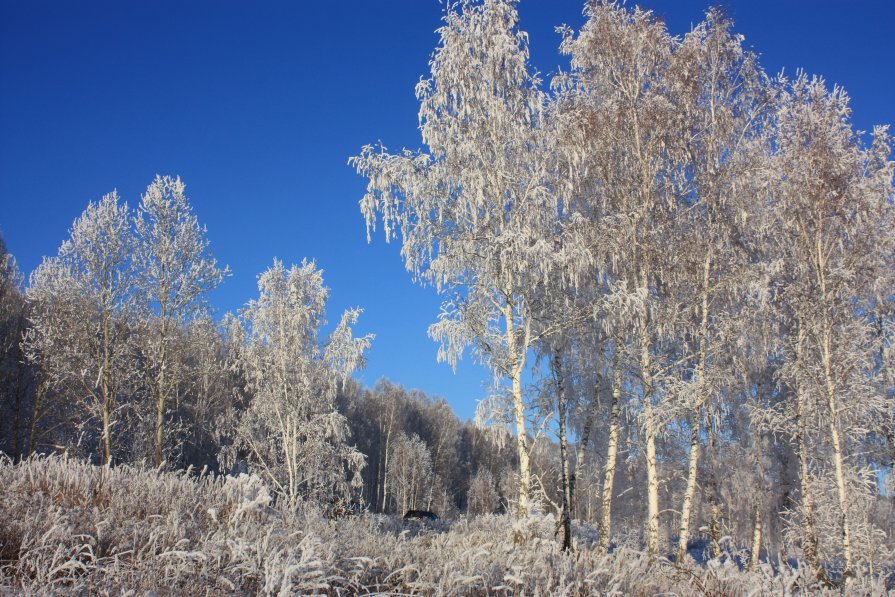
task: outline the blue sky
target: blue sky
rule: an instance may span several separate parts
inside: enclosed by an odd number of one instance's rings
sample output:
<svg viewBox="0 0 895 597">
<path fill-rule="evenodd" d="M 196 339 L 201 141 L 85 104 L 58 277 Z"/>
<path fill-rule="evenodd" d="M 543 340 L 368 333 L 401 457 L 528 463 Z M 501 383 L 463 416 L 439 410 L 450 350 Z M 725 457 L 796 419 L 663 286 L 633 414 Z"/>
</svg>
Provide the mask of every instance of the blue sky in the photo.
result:
<svg viewBox="0 0 895 597">
<path fill-rule="evenodd" d="M 26 275 L 66 238 L 71 224 L 89 202 L 116 188 L 132 206 L 156 173 L 181 176 L 218 259 L 234 273 L 209 299 L 219 313 L 237 309 L 257 293 L 256 276 L 277 257 L 288 263 L 315 258 L 331 290 L 329 321 L 336 321 L 344 308 L 359 305 L 365 309 L 357 330 L 377 334 L 362 381 L 371 384 L 380 377 L 446 397 L 461 417 L 471 417 L 489 375 L 466 358 L 454 375 L 449 366 L 436 363 L 436 347 L 425 334 L 441 302 L 432 289 L 415 286 L 404 269 L 395 244 L 387 246 L 379 235 L 369 246 L 357 204 L 366 184 L 346 163 L 364 144 L 381 141 L 392 149 L 420 147 L 414 89 L 434 48 L 442 9 L 438 0 L 346 0 L 339 2 L 131 1 L 0 0 L 0 229 Z M 895 122 L 895 43 L 890 32 L 895 10 L 890 2 L 776 1 L 745 0 L 723 3 L 770 73 L 801 68 L 844 86 L 851 95 L 856 127 Z M 581 25 L 583 1 L 523 0 L 519 6 L 522 28 L 529 32 L 534 66 L 547 76 L 566 62 L 557 53 L 556 24 Z M 700 19 L 708 1 L 655 0 L 639 3 L 664 17 L 672 33 L 683 34 Z"/>
</svg>

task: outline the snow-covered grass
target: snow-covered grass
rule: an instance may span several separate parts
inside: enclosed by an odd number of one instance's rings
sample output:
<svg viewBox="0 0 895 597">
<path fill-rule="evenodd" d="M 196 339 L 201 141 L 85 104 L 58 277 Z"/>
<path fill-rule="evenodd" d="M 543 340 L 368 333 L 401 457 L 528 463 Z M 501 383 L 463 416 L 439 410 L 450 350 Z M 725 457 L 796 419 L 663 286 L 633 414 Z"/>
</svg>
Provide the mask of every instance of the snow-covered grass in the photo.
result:
<svg viewBox="0 0 895 597">
<path fill-rule="evenodd" d="M 311 507 L 288 511 L 278 508 L 260 479 L 250 476 L 218 478 L 121 466 L 109 469 L 62 457 L 47 457 L 14 465 L 7 460 L 0 461 L 0 588 L 31 594 L 191 594 L 252 594 L 279 595 L 325 593 L 338 595 L 379 593 L 436 595 L 533 594 L 585 595 L 606 594 L 746 595 L 823 593 L 805 569 L 777 568 L 762 563 L 756 572 L 743 571 L 732 558 L 679 568 L 664 560 L 650 563 L 641 550 L 622 545 L 603 558 L 594 554 L 594 529 L 576 528 L 577 546 L 571 555 L 561 552 L 552 516 L 535 516 L 523 523 L 504 516 L 489 516 L 425 525 L 372 514 L 331 521 Z M 858 578 L 850 588 L 856 594 L 886 594 L 885 577 Z"/>
</svg>

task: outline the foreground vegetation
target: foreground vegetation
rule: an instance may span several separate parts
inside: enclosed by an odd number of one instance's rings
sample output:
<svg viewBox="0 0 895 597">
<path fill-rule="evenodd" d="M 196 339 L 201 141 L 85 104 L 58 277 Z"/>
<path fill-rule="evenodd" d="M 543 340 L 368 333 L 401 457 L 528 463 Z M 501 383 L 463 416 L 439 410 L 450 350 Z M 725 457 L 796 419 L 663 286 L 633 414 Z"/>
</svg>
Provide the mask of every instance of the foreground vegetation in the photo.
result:
<svg viewBox="0 0 895 597">
<path fill-rule="evenodd" d="M 163 594 L 351 594 L 384 593 L 440 595 L 515 594 L 713 594 L 717 595 L 822 594 L 827 591 L 807 568 L 762 562 L 751 572 L 737 553 L 728 549 L 721 558 L 699 564 L 689 556 L 679 568 L 663 557 L 651 562 L 633 543 L 620 545 L 606 556 L 596 556 L 594 528 L 575 527 L 576 549 L 566 554 L 556 537 L 555 517 L 534 515 L 522 525 L 505 516 L 482 516 L 418 527 L 387 516 L 365 514 L 332 521 L 313 507 L 281 508 L 261 481 L 255 476 L 222 477 L 167 472 L 126 466 L 100 467 L 59 456 L 31 459 L 16 465 L 5 459 L 0 466 L 0 590 L 18 590 L 28 594 L 142 594 L 148 590 Z M 885 594 L 886 575 L 857 577 L 849 588 L 849 594 Z"/>
</svg>

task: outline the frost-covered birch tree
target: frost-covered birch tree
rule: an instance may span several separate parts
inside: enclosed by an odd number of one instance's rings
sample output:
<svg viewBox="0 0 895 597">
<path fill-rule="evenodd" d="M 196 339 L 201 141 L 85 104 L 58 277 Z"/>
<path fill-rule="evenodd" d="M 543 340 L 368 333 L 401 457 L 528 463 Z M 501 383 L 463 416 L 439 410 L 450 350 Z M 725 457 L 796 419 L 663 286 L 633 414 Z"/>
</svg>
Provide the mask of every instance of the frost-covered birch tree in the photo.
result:
<svg viewBox="0 0 895 597">
<path fill-rule="evenodd" d="M 683 179 L 682 214 L 677 220 L 675 249 L 681 260 L 681 285 L 679 299 L 689 313 L 684 322 L 687 351 L 691 355 L 677 401 L 689 428 L 690 441 L 686 484 L 681 511 L 676 562 L 681 562 L 687 551 L 703 436 L 708 435 L 710 445 L 716 445 L 721 398 L 734 373 L 727 358 L 737 333 L 733 321 L 742 305 L 739 299 L 742 289 L 755 274 L 745 227 L 756 225 L 748 216 L 755 211 L 761 185 L 759 173 L 765 172 L 770 91 L 768 82 L 757 63 L 757 57 L 742 48 L 742 37 L 732 33 L 732 24 L 719 10 L 709 10 L 704 21 L 685 35 L 673 58 L 671 96 L 678 111 L 682 112 L 686 132 L 682 152 Z M 716 475 L 710 474 L 711 525 L 715 546 L 720 536 Z M 709 471 L 714 471 L 714 462 L 709 462 Z"/>
<path fill-rule="evenodd" d="M 803 548 L 819 573 L 816 538 L 812 535 L 819 512 L 811 501 L 822 496 L 825 479 L 817 476 L 806 449 L 813 444 L 832 466 L 831 477 L 837 551 L 843 562 L 842 576 L 846 583 L 857 571 L 856 552 L 863 542 L 856 542 L 855 531 L 860 517 L 852 510 L 863 490 L 859 445 L 872 421 L 886 418 L 891 401 L 869 377 L 878 348 L 872 318 L 863 316 L 871 310 L 876 281 L 882 277 L 885 264 L 881 258 L 891 243 L 889 231 L 880 228 L 881 214 L 891 213 L 893 192 L 889 137 L 884 126 L 875 129 L 868 147 L 852 129 L 847 94 L 839 87 L 829 90 L 822 79 L 801 75 L 792 81 L 783 81 L 778 109 L 773 197 L 779 269 L 779 310 L 790 331 L 784 340 L 783 352 L 786 359 L 780 378 L 795 392 L 795 430 L 788 427 L 789 418 L 782 415 L 777 421 L 791 431 L 798 441 L 802 486 L 803 514 L 808 531 Z"/>
<path fill-rule="evenodd" d="M 114 435 L 120 419 L 120 401 L 124 398 L 133 374 L 132 345 L 133 305 L 135 277 L 132 257 L 133 245 L 128 208 L 113 191 L 96 203 L 91 202 L 71 228 L 70 238 L 61 245 L 57 256 L 46 258 L 32 274 L 26 295 L 31 307 L 31 327 L 26 342 L 29 358 L 40 366 L 58 391 L 70 397 L 85 408 L 91 420 L 98 420 L 103 465 L 112 463 L 114 448 Z"/>
<path fill-rule="evenodd" d="M 636 8 L 631 11 L 612 3 L 594 3 L 586 7 L 586 23 L 576 37 L 568 30 L 561 49 L 571 56 L 572 72 L 565 84 L 565 101 L 573 125 L 565 127 L 579 144 L 565 151 L 572 172 L 583 177 L 591 192 L 582 195 L 581 215 L 591 220 L 591 247 L 598 270 L 608 273 L 612 297 L 606 300 L 612 309 L 603 313 L 630 328 L 632 343 L 626 347 L 638 364 L 642 410 L 641 415 L 647 473 L 647 512 L 646 530 L 648 550 L 653 556 L 659 552 L 659 485 L 656 441 L 660 423 L 654 411 L 665 363 L 657 362 L 659 343 L 672 320 L 668 313 L 659 313 L 665 291 L 663 277 L 672 269 L 667 248 L 669 224 L 676 200 L 670 190 L 669 156 L 673 145 L 681 140 L 681 117 L 668 97 L 666 77 L 676 42 L 652 14 Z"/>
<path fill-rule="evenodd" d="M 409 436 L 400 432 L 393 442 L 388 467 L 386 474 L 389 480 L 389 495 L 393 498 L 398 514 L 402 515 L 412 509 L 428 509 L 427 496 L 431 489 L 434 479 L 432 458 L 429 449 L 419 436 L 414 433 Z"/>
<path fill-rule="evenodd" d="M 354 371 L 363 365 L 365 352 L 371 344 L 372 336 L 354 337 L 351 329 L 360 314 L 360 309 L 347 310 L 325 344 L 321 344 L 320 334 L 328 292 L 323 283 L 322 271 L 312 262 L 286 268 L 281 261 L 275 260 L 273 266 L 259 276 L 259 298 L 249 302 L 241 314 L 244 338 L 238 352 L 238 362 L 245 375 L 250 402 L 237 424 L 234 448 L 294 507 L 301 498 L 325 505 L 337 499 L 347 499 L 360 482 L 365 457 L 349 443 L 349 428 L 345 417 L 335 409 L 335 400 L 338 387 Z"/>
<path fill-rule="evenodd" d="M 220 269 L 209 251 L 205 228 L 200 226 L 185 193 L 185 186 L 179 177 L 157 176 L 143 195 L 134 222 L 136 237 L 134 260 L 139 273 L 138 287 L 150 328 L 146 335 L 147 379 L 154 405 L 154 459 L 157 466 L 165 460 L 165 425 L 169 400 L 181 379 L 181 367 L 172 345 L 176 329 L 201 311 L 203 295 L 217 286 L 228 273 L 227 269 Z"/>
<path fill-rule="evenodd" d="M 402 238 L 402 258 L 415 279 L 447 295 L 438 322 L 430 327 L 430 336 L 440 344 L 438 358 L 455 364 L 466 347 L 493 370 L 496 380 L 506 382 L 512 405 L 519 466 L 518 515 L 527 515 L 531 481 L 522 376 L 532 336 L 527 290 L 531 290 L 553 246 L 543 227 L 555 211 L 554 198 L 547 190 L 541 127 L 544 97 L 528 64 L 527 36 L 519 30 L 515 3 L 507 0 L 464 1 L 449 7 L 439 30 L 440 43 L 430 62 L 431 76 L 417 85 L 421 134 L 429 152 L 388 153 L 385 148 L 368 146 L 350 162 L 368 179 L 367 192 L 360 205 L 370 231 L 380 219 L 387 239 Z"/>
</svg>

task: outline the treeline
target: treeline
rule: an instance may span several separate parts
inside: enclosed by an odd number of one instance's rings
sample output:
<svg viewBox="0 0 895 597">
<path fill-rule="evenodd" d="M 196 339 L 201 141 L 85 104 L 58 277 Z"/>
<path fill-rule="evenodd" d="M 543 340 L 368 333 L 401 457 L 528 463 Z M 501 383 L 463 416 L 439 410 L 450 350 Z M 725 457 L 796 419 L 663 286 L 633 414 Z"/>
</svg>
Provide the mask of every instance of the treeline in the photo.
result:
<svg viewBox="0 0 895 597">
<path fill-rule="evenodd" d="M 528 38 L 518 27 L 517 3 L 505 0 L 461 1 L 447 10 L 429 75 L 416 87 L 423 150 L 391 153 L 383 146 L 367 146 L 350 162 L 369 184 L 360 204 L 370 233 L 381 224 L 387 240 L 399 240 L 408 271 L 446 296 L 439 319 L 429 330 L 443 360 L 454 363 L 468 348 L 498 379 L 493 397 L 479 405 L 482 422 L 513 428 L 519 465 L 517 514 L 527 515 L 538 490 L 532 438 L 555 432 L 559 448 L 558 488 L 565 546 L 570 547 L 572 515 L 599 516 L 602 552 L 619 537 L 636 531 L 654 557 L 675 542 L 678 562 L 703 528 L 717 557 L 725 536 L 752 547 L 753 566 L 762 547 L 789 552 L 795 547 L 825 582 L 831 565 L 847 579 L 892 558 L 892 475 L 895 452 L 893 385 L 893 203 L 891 138 L 885 125 L 866 133 L 853 129 L 847 93 L 815 76 L 769 77 L 721 10 L 712 10 L 684 36 L 674 36 L 655 14 L 619 3 L 587 2 L 582 29 L 563 28 L 560 50 L 571 64 L 545 84 L 529 65 Z M 615 525 L 633 511 L 641 522 Z"/>
<path fill-rule="evenodd" d="M 360 311 L 348 310 L 328 339 L 319 338 L 327 295 L 320 270 L 311 262 L 288 268 L 278 261 L 259 277 L 259 296 L 239 313 L 214 321 L 204 301 L 204 294 L 222 281 L 228 270 L 217 267 L 179 179 L 159 177 L 150 185 L 137 210 L 132 210 L 113 193 L 88 206 L 55 257 L 48 258 L 33 272 L 26 287 L 12 255 L 0 243 L 0 339 L 3 343 L 0 449 L 16 462 L 35 454 L 64 453 L 102 464 L 135 464 L 236 474 L 248 471 L 259 475 L 287 502 L 309 501 L 332 509 L 359 508 L 386 513 L 432 508 L 445 516 L 506 511 L 510 497 L 514 453 L 495 442 L 491 433 L 459 420 L 445 401 L 383 381 L 364 389 L 348 375 L 361 364 L 372 337 L 352 338 L 350 327 Z"/>
</svg>

